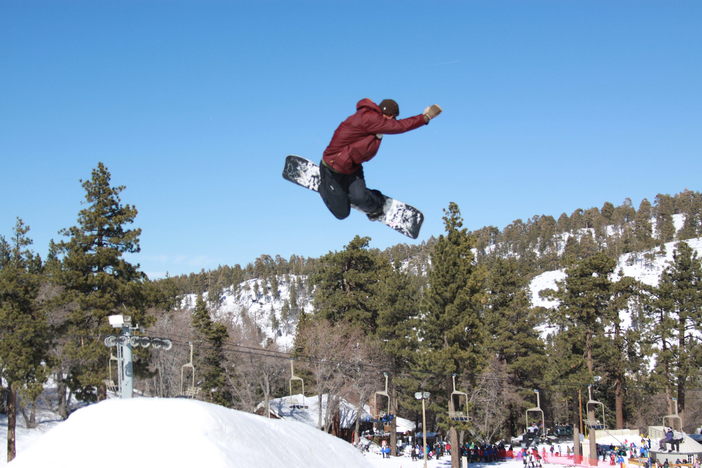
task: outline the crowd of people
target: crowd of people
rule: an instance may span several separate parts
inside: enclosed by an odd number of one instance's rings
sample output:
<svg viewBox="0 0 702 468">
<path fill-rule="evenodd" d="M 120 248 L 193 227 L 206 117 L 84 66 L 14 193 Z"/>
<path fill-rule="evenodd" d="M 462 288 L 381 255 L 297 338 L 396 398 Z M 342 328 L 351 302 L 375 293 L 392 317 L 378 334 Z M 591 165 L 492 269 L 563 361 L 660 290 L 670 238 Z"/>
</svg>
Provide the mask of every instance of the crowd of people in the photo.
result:
<svg viewBox="0 0 702 468">
<path fill-rule="evenodd" d="M 511 456 L 511 448 L 501 442 L 497 444 L 488 444 L 466 443 L 461 447 L 461 455 L 468 458 L 469 463 L 482 462 L 492 462 L 501 460 Z"/>
<path fill-rule="evenodd" d="M 541 468 L 544 463 L 560 463 L 559 458 L 572 460 L 573 450 L 569 444 L 540 444 L 538 449 L 534 446 L 514 449 L 503 442 L 492 444 L 484 444 L 473 442 L 466 442 L 458 447 L 460 456 L 467 458 L 468 463 L 479 463 L 494 462 L 506 459 L 521 459 L 525 468 Z M 612 466 L 627 466 L 624 464 L 636 464 L 646 468 L 670 468 L 681 467 L 700 468 L 700 458 L 691 456 L 680 456 L 674 462 L 669 457 L 661 463 L 656 462 L 652 457 L 656 449 L 652 449 L 651 439 L 641 435 L 640 441 L 630 441 L 625 440 L 621 443 L 607 445 L 597 444 L 597 459 Z M 413 460 L 423 459 L 425 451 L 428 459 L 440 459 L 444 456 L 450 456 L 452 449 L 451 444 L 444 440 L 434 439 L 424 447 L 419 443 L 398 446 L 398 453 L 409 454 Z M 664 438 L 659 440 L 658 451 L 669 453 L 679 451 L 679 442 L 683 437 L 666 427 Z M 387 442 L 383 440 L 381 450 L 384 458 L 389 457 L 391 451 Z M 667 445 L 672 445 L 671 450 L 667 450 Z M 532 433 L 539 434 L 538 428 Z"/>
<path fill-rule="evenodd" d="M 433 444 L 428 444 L 423 451 L 421 444 L 415 444 L 410 447 L 410 455 L 413 460 L 424 459 L 424 450 L 427 450 L 427 459 L 432 459 L 434 458 L 439 459 L 443 456 L 451 453 L 451 443 L 436 440 Z"/>
<path fill-rule="evenodd" d="M 482 462 L 494 462 L 513 457 L 512 449 L 502 443 L 494 444 L 481 444 L 473 442 L 468 442 L 459 447 L 461 457 L 467 457 L 469 463 Z M 438 440 L 432 443 L 428 443 L 426 449 L 428 459 L 440 459 L 444 456 L 451 456 L 452 445 L 448 442 Z M 424 453 L 421 444 L 415 444 L 408 447 L 410 451 L 410 455 L 413 460 L 424 459 Z"/>
</svg>

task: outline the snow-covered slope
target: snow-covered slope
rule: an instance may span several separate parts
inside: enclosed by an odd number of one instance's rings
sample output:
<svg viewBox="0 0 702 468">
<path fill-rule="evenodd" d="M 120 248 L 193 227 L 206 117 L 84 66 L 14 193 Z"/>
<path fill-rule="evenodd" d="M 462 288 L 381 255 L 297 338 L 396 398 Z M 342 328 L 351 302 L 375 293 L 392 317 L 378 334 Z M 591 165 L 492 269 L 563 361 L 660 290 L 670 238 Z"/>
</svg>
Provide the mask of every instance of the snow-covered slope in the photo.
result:
<svg viewBox="0 0 702 468">
<path fill-rule="evenodd" d="M 642 253 L 630 253 L 621 256 L 617 267 L 617 271 L 621 271 L 623 275 L 633 277 L 641 281 L 646 284 L 653 286 L 657 285 L 662 272 L 666 268 L 672 263 L 676 242 L 665 243 L 665 252 L 661 254 L 660 249 L 654 249 L 650 251 Z M 698 258 L 702 258 L 702 238 L 696 238 L 684 241 L 697 253 Z"/>
<path fill-rule="evenodd" d="M 265 339 L 271 339 L 287 350 L 293 344 L 295 327 L 300 310 L 310 313 L 312 309 L 311 295 L 307 293 L 307 280 L 306 276 L 288 275 L 277 276 L 277 290 L 273 291 L 271 282 L 260 279 L 253 279 L 243 282 L 235 287 L 226 288 L 218 300 L 208 302 L 213 318 L 239 326 L 244 326 L 245 322 L 255 324 L 263 333 Z M 195 307 L 196 295 L 191 294 L 184 297 L 181 306 L 190 309 Z M 287 303 L 290 313 L 286 318 L 283 312 Z"/>
<path fill-rule="evenodd" d="M 343 468 L 360 468 L 370 466 L 361 453 L 347 442 L 302 423 L 271 419 L 194 400 L 175 399 L 138 398 L 125 400 L 111 399 L 79 410 L 35 441 L 27 450 L 20 452 L 15 460 L 8 465 L 13 468 L 45 467 L 64 468 L 120 468 L 126 466 L 184 468 L 202 467 L 213 468 L 247 467 L 266 468 L 296 467 L 323 468 L 331 466 Z"/>
<path fill-rule="evenodd" d="M 651 286 L 657 285 L 662 272 L 671 265 L 677 241 L 665 244 L 664 253 L 658 248 L 645 252 L 630 253 L 620 256 L 614 275 L 631 277 Z M 557 302 L 548 300 L 540 297 L 541 291 L 548 289 L 557 289 L 557 282 L 565 279 L 566 275 L 564 269 L 545 272 L 533 278 L 529 286 L 531 297 L 532 305 L 550 308 L 557 306 Z M 684 241 L 697 253 L 698 257 L 702 259 L 702 237 Z"/>
</svg>

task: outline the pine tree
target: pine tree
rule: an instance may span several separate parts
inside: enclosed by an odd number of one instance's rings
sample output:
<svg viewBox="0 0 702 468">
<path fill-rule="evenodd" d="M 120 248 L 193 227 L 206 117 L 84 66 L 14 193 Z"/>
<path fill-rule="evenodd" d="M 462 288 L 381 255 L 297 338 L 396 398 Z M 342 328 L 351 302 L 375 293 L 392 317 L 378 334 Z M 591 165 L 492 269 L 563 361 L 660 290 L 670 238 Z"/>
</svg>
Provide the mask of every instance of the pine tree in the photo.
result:
<svg viewBox="0 0 702 468">
<path fill-rule="evenodd" d="M 410 331 L 416 325 L 415 321 L 418 312 L 417 307 L 419 292 L 413 282 L 412 278 L 407 272 L 403 271 L 400 264 L 396 263 L 381 279 L 379 291 L 381 295 L 382 305 L 377 318 L 377 337 L 385 343 L 384 348 L 388 354 L 392 356 L 393 368 L 400 370 L 407 365 L 409 358 L 417 344 Z"/>
<path fill-rule="evenodd" d="M 635 240 L 633 249 L 641 251 L 650 249 L 655 245 L 655 241 L 653 237 L 653 233 L 651 221 L 653 215 L 651 203 L 645 198 L 641 201 L 635 219 L 634 236 Z"/>
<path fill-rule="evenodd" d="M 598 239 L 603 239 L 605 236 L 605 232 L 604 228 L 605 224 L 602 216 L 598 208 L 590 208 L 584 212 L 585 228 L 592 229 L 594 237 Z"/>
<path fill-rule="evenodd" d="M 418 367 L 426 374 L 432 374 L 436 377 L 424 383 L 434 396 L 431 401 L 431 409 L 444 415 L 450 401 L 448 397 L 452 390 L 452 373 L 474 382 L 484 363 L 485 353 L 484 339 L 486 331 L 481 320 L 486 299 L 484 288 L 485 272 L 474 265 L 472 250 L 475 241 L 464 228 L 458 205 L 451 202 L 443 217 L 446 235 L 441 235 L 432 249 L 431 258 L 431 268 L 428 275 L 428 286 L 421 303 L 421 316 L 420 330 L 421 346 Z M 447 421 L 452 445 L 458 448 L 458 437 L 454 421 Z M 452 466 L 458 466 L 458 451 L 452 451 Z"/>
<path fill-rule="evenodd" d="M 20 389 L 43 385 L 47 375 L 45 365 L 48 360 L 49 350 L 48 324 L 38 302 L 42 266 L 40 258 L 28 248 L 33 243 L 28 237 L 29 227 L 19 218 L 14 229 L 14 233 L 10 244 L 0 235 L 0 375 L 7 383 L 7 445 L 8 449 L 7 460 L 11 461 L 16 456 L 15 441 L 15 433 L 17 409 L 17 393 Z"/>
<path fill-rule="evenodd" d="M 277 317 L 273 306 L 272 305 L 269 312 L 270 326 L 271 328 L 274 333 L 279 332 L 280 332 L 280 322 Z"/>
<path fill-rule="evenodd" d="M 583 370 L 584 343 L 577 327 L 563 325 L 559 325 L 557 332 L 548 336 L 547 340 L 545 360 L 548 364 L 545 369 L 543 386 L 547 388 L 552 396 L 551 401 L 556 402 L 560 400 L 566 402 L 564 406 L 553 410 L 553 416 L 556 421 L 567 421 L 577 425 L 579 421 L 577 405 L 578 405 L 578 394 L 572 390 L 576 388 L 583 388 L 589 381 Z"/>
<path fill-rule="evenodd" d="M 271 276 L 270 285 L 271 289 L 271 293 L 274 299 L 279 299 L 280 297 L 280 287 L 277 275 L 275 275 L 275 274 Z"/>
<path fill-rule="evenodd" d="M 610 202 L 605 202 L 602 207 L 600 211 L 601 215 L 605 221 L 605 222 L 609 224 L 613 223 L 614 219 L 615 209 L 614 205 Z"/>
<path fill-rule="evenodd" d="M 195 309 L 192 316 L 192 323 L 195 331 L 196 367 L 198 371 L 198 385 L 202 390 L 207 400 L 213 403 L 228 407 L 232 405 L 232 396 L 227 384 L 227 378 L 225 366 L 224 346 L 228 337 L 227 329 L 223 324 L 212 321 L 206 303 L 201 294 L 197 297 Z"/>
<path fill-rule="evenodd" d="M 413 284 L 412 277 L 401 269 L 400 263 L 396 262 L 393 268 L 381 278 L 380 291 L 382 303 L 377 320 L 377 340 L 383 344 L 382 348 L 390 365 L 388 370 L 390 374 L 390 398 L 392 406 L 391 413 L 397 415 L 399 406 L 412 408 L 414 402 L 412 396 L 416 390 L 417 384 L 416 380 L 407 377 L 412 359 L 418 345 L 416 335 L 412 330 L 416 328 L 417 304 L 419 293 L 419 289 Z M 391 423 L 392 428 L 390 446 L 396 456 L 396 426 L 397 420 L 393 419 Z M 398 401 L 397 395 L 401 395 L 402 402 Z"/>
<path fill-rule="evenodd" d="M 283 327 L 284 333 L 289 333 L 289 329 L 291 321 L 291 312 L 289 300 L 285 300 L 281 308 L 281 320 Z"/>
<path fill-rule="evenodd" d="M 697 237 L 702 226 L 702 195 L 685 189 L 683 192 L 677 195 L 676 199 L 679 210 L 684 216 L 684 220 L 683 225 L 679 233 L 679 239 L 683 240 Z"/>
<path fill-rule="evenodd" d="M 521 390 L 522 401 L 519 405 L 509 402 L 511 433 L 517 433 L 517 428 L 523 420 L 524 411 L 534 403 L 527 400 L 533 396 L 531 389 L 541 387 L 546 366 L 544 345 L 536 328 L 540 319 L 531 308 L 526 286 L 526 276 L 520 273 L 517 259 L 497 259 L 491 266 L 488 278 L 488 306 L 485 316 L 485 327 L 491 334 L 487 340 L 486 348 L 490 356 L 494 356 L 504 367 L 513 385 Z"/>
<path fill-rule="evenodd" d="M 580 208 L 575 210 L 570 216 L 571 228 L 571 232 L 576 233 L 577 231 L 586 227 L 586 224 L 584 214 L 584 210 Z"/>
<path fill-rule="evenodd" d="M 62 359 L 69 370 L 65 380 L 70 384 L 79 400 L 94 401 L 98 396 L 98 387 L 104 392 L 105 364 L 109 355 L 102 341 L 103 337 L 112 332 L 107 319 L 108 315 L 121 314 L 131 315 L 134 322 L 147 327 L 150 321 L 145 312 L 148 306 L 149 298 L 144 286 L 146 278 L 137 265 L 133 265 L 125 259 L 125 255 L 139 252 L 140 229 L 127 229 L 128 225 L 133 223 L 138 211 L 133 206 L 121 204 L 120 194 L 125 186 L 110 187 L 111 173 L 100 162 L 89 180 L 81 181 L 85 192 L 86 207 L 79 212 L 77 225 L 60 231 L 69 238 L 57 244 L 57 253 L 62 256 L 62 269 L 57 278 L 63 290 L 63 302 L 71 309 L 64 327 L 68 339 Z"/>
<path fill-rule="evenodd" d="M 632 305 L 631 301 L 634 297 L 640 285 L 632 277 L 624 277 L 610 283 L 610 297 L 609 308 L 612 313 L 605 316 L 608 320 L 605 324 L 605 334 L 596 341 L 593 353 L 598 364 L 599 371 L 604 377 L 603 384 L 613 389 L 616 424 L 616 428 L 625 428 L 624 397 L 627 385 L 627 375 L 632 375 L 640 364 L 636 349 L 641 337 L 640 333 L 634 329 L 625 330 L 619 312 L 630 309 Z M 612 272 L 608 276 L 613 277 Z"/>
<path fill-rule="evenodd" d="M 659 318 L 654 326 L 654 332 L 660 343 L 661 350 L 657 364 L 657 371 L 665 380 L 666 386 L 676 390 L 680 410 L 684 411 L 688 384 L 699 368 L 701 362 L 693 360 L 693 356 L 699 356 L 702 350 L 696 336 L 702 322 L 702 265 L 696 254 L 686 242 L 678 242 L 676 246 L 673 262 L 663 273 L 658 287 L 653 289 L 653 305 Z"/>
<path fill-rule="evenodd" d="M 559 231 L 559 232 L 563 233 L 568 232 L 571 230 L 571 221 L 569 217 L 566 213 L 562 213 L 559 217 L 557 223 L 557 227 Z"/>
<path fill-rule="evenodd" d="M 319 270 L 312 278 L 312 282 L 316 287 L 314 302 L 317 317 L 325 319 L 334 324 L 340 321 L 345 321 L 361 326 L 366 333 L 374 333 L 377 326 L 377 319 L 381 303 L 380 302 L 379 290 L 381 278 L 389 272 L 390 268 L 389 262 L 379 252 L 368 250 L 369 238 L 356 236 L 341 252 L 329 253 L 321 258 Z"/>
<path fill-rule="evenodd" d="M 673 241 L 675 237 L 675 228 L 672 216 L 675 212 L 674 201 L 669 195 L 658 194 L 655 201 L 656 207 L 655 213 L 656 225 L 656 230 L 658 241 L 662 243 L 665 243 Z"/>
<path fill-rule="evenodd" d="M 594 376 L 601 372 L 595 350 L 606 340 L 605 331 L 619 325 L 617 307 L 621 304 L 613 299 L 616 295 L 616 290 L 610 278 L 617 262 L 602 251 L 578 262 L 566 269 L 567 277 L 560 283 L 557 291 L 547 291 L 541 295 L 560 301 L 559 306 L 550 313 L 550 321 L 557 326 L 559 331 L 553 341 L 553 345 L 550 351 L 552 366 L 549 373 L 549 379 L 553 385 L 569 385 L 573 387 L 584 386 L 593 382 Z"/>
<path fill-rule="evenodd" d="M 588 234 L 583 235 L 579 242 L 579 258 L 584 259 L 592 256 L 596 254 L 600 249 L 600 245 L 593 237 L 590 233 L 586 233 Z"/>
<path fill-rule="evenodd" d="M 626 242 L 629 247 L 631 247 L 631 241 L 630 237 L 634 227 L 630 225 L 635 222 L 636 215 L 636 211 L 633 207 L 633 203 L 630 198 L 626 198 L 622 204 L 614 209 L 614 212 L 612 216 L 612 223 L 616 226 L 620 227 L 623 233 L 623 242 Z M 604 212 L 604 206 L 603 208 L 603 214 Z"/>
</svg>

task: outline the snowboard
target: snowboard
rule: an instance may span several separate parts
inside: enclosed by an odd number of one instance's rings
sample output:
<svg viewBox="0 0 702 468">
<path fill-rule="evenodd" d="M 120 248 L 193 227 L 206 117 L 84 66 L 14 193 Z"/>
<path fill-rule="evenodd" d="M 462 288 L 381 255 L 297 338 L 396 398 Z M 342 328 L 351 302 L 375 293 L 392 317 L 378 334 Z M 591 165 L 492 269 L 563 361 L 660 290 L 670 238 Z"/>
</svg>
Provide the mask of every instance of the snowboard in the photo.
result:
<svg viewBox="0 0 702 468">
<path fill-rule="evenodd" d="M 413 239 L 417 238 L 423 222 L 424 216 L 419 210 L 405 203 L 386 196 L 383 215 L 376 220 L 403 234 Z M 318 191 L 320 182 L 320 175 L 319 166 L 313 162 L 300 156 L 292 155 L 288 155 L 286 158 L 282 176 L 287 180 L 301 186 L 314 191 Z M 357 207 L 352 205 L 353 208 L 362 211 Z"/>
</svg>

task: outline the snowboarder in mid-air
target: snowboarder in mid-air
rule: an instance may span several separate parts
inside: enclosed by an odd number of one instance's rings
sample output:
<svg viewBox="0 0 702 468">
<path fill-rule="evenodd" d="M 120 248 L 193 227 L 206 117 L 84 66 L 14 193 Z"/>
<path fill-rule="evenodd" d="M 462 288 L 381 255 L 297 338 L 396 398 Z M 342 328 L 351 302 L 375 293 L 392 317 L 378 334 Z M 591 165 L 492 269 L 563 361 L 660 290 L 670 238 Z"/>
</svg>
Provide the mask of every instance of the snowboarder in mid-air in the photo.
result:
<svg viewBox="0 0 702 468">
<path fill-rule="evenodd" d="M 442 110 L 438 105 L 429 106 L 420 114 L 407 118 L 398 120 L 399 106 L 394 100 L 385 99 L 379 105 L 366 98 L 359 101 L 356 106 L 356 113 L 350 116 L 339 125 L 323 155 L 320 165 L 320 179 L 319 192 L 325 204 L 337 219 L 348 218 L 351 203 L 363 211 L 373 221 L 383 216 L 386 198 L 380 191 L 366 188 L 362 164 L 376 156 L 384 134 L 399 134 L 419 128 L 440 114 Z"/>
</svg>

